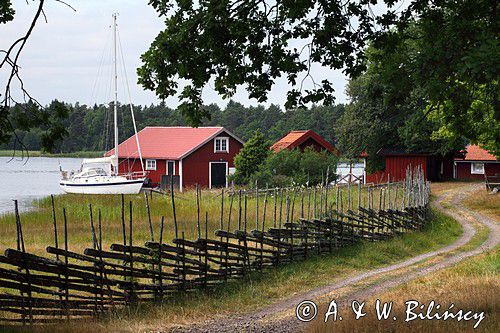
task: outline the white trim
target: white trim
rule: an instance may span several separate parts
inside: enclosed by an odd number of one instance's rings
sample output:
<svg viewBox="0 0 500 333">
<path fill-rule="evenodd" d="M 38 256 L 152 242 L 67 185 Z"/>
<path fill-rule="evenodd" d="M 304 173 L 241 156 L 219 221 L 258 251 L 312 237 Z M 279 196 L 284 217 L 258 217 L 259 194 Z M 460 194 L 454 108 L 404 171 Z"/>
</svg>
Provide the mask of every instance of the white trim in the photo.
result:
<svg viewBox="0 0 500 333">
<path fill-rule="evenodd" d="M 225 132 L 231 137 L 238 141 L 239 142 L 243 145 L 245 143 L 241 139 L 236 136 L 226 129 L 220 126 L 220 130 L 215 133 L 205 140 L 195 147 L 184 153 L 180 156 L 179 155 L 179 159 L 183 159 L 207 143 L 211 140 L 219 135 L 220 133 Z"/>
<path fill-rule="evenodd" d="M 236 140 L 242 144 L 246 143 L 241 139 L 228 130 L 224 128 L 223 127 L 223 131 L 225 131 L 229 136 L 234 138 Z"/>
<path fill-rule="evenodd" d="M 484 175 L 485 173 L 485 167 L 484 163 L 478 162 L 471 162 L 471 174 L 473 174 Z M 477 164 L 483 165 L 482 166 L 482 172 L 480 171 L 474 171 L 474 165 Z"/>
<path fill-rule="evenodd" d="M 229 153 L 229 137 L 225 136 L 218 136 L 213 139 L 214 147 L 214 153 Z M 225 140 L 226 142 L 226 149 L 224 150 L 217 150 L 216 148 L 216 144 L 217 140 Z M 221 146 L 222 148 L 222 143 Z"/>
<path fill-rule="evenodd" d="M 150 171 L 156 171 L 157 167 L 157 160 L 155 159 L 146 159 L 145 162 L 145 170 Z M 154 162 L 154 168 L 148 166 L 148 162 Z"/>
<path fill-rule="evenodd" d="M 175 169 L 175 160 L 166 160 L 166 175 L 171 175 L 168 172 L 168 164 L 169 162 L 174 164 L 173 167 L 173 175 L 175 175 L 176 174 Z"/>
<path fill-rule="evenodd" d="M 367 175 L 366 170 L 366 158 L 364 158 L 363 161 L 363 172 L 364 184 L 366 184 L 367 183 L 366 178 Z"/>
<path fill-rule="evenodd" d="M 212 189 L 212 185 L 211 174 L 212 164 L 215 163 L 225 163 L 226 165 L 226 184 L 225 186 L 227 189 L 228 185 L 228 166 L 228 162 L 222 161 L 212 161 L 214 162 L 209 162 L 209 188 Z"/>
<path fill-rule="evenodd" d="M 453 167 L 453 179 L 457 179 L 457 164 L 458 163 L 454 162 Z"/>
<path fill-rule="evenodd" d="M 183 160 L 179 160 L 179 189 L 182 193 L 183 189 Z"/>
</svg>

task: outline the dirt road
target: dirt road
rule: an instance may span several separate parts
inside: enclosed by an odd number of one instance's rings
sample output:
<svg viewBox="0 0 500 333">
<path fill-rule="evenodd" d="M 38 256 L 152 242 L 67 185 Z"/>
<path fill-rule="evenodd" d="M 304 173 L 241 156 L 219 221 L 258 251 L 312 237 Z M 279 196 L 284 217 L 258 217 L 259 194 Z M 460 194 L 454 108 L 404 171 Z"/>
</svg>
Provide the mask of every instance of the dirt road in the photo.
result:
<svg viewBox="0 0 500 333">
<path fill-rule="evenodd" d="M 399 263 L 372 270 L 286 299 L 271 305 L 257 312 L 239 316 L 234 316 L 209 320 L 201 324 L 174 329 L 173 332 L 295 332 L 304 330 L 304 324 L 295 318 L 295 307 L 304 300 L 314 300 L 328 295 L 334 292 L 338 295 L 344 289 L 344 294 L 341 298 L 336 297 L 337 301 L 341 305 L 355 299 L 366 299 L 381 292 L 417 278 L 451 266 L 465 259 L 493 248 L 500 242 L 500 228 L 498 224 L 488 217 L 468 209 L 461 203 L 462 199 L 479 188 L 479 184 L 471 184 L 464 187 L 451 190 L 442 195 L 433 202 L 434 206 L 441 211 L 452 216 L 462 225 L 464 231 L 460 238 L 453 243 L 436 251 L 422 254 Z M 476 232 L 475 223 L 483 224 L 489 231 L 488 238 L 478 246 L 472 248 L 460 249 L 470 243 Z M 369 282 L 376 278 L 375 282 Z M 443 204 L 446 200 L 447 204 Z"/>
</svg>

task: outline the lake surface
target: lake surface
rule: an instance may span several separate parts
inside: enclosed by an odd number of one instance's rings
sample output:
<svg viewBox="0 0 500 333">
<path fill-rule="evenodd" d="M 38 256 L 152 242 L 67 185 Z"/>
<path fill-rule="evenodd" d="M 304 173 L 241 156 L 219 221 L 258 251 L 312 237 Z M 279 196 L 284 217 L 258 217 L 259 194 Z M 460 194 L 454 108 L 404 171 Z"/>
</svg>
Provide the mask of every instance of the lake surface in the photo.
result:
<svg viewBox="0 0 500 333">
<path fill-rule="evenodd" d="M 80 158 L 60 158 L 32 157 L 28 159 L 21 160 L 20 158 L 12 159 L 9 157 L 0 157 L 0 215 L 6 213 L 14 211 L 14 205 L 12 200 L 17 199 L 19 203 L 20 210 L 26 210 L 32 208 L 32 201 L 52 194 L 58 194 L 62 193 L 59 184 L 60 177 L 59 166 L 66 170 L 75 170 L 79 169 L 82 159 Z M 349 165 L 346 163 L 339 163 L 337 170 L 337 174 L 342 175 L 349 173 Z M 364 170 L 362 163 L 353 165 L 353 174 L 358 175 L 362 175 Z"/>
<path fill-rule="evenodd" d="M 52 194 L 58 194 L 63 193 L 59 187 L 60 174 L 59 169 L 59 164 L 65 170 L 75 170 L 79 169 L 82 159 L 80 158 L 61 158 L 31 157 L 23 160 L 19 158 L 13 159 L 9 157 L 0 157 L 0 215 L 6 213 L 14 211 L 14 204 L 12 200 L 17 199 L 19 203 L 20 210 L 26 210 L 32 207 L 32 201 Z"/>
</svg>

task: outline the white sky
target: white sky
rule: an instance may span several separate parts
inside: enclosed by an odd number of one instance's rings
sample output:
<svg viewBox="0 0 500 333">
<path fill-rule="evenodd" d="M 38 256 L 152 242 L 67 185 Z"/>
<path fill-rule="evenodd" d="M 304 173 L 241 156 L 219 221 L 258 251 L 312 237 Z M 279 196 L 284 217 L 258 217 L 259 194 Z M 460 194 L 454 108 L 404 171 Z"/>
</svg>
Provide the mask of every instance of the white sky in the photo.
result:
<svg viewBox="0 0 500 333">
<path fill-rule="evenodd" d="M 46 11 L 48 23 L 40 19 L 20 58 L 21 75 L 29 92 L 44 105 L 54 99 L 74 103 L 91 104 L 110 101 L 109 83 L 111 78 L 109 66 L 103 66 L 98 76 L 100 62 L 104 51 L 111 50 L 110 29 L 112 12 L 119 12 L 119 28 L 133 104 L 147 105 L 160 102 L 152 92 L 143 90 L 137 83 L 136 68 L 140 66 L 140 55 L 146 51 L 155 37 L 163 28 L 163 22 L 146 0 L 65 0 L 78 10 L 73 11 L 64 5 L 53 0 L 47 0 Z M 37 3 L 30 1 L 28 5 L 25 0 L 12 0 L 16 12 L 15 20 L 5 25 L 0 25 L 0 48 L 6 48 L 15 40 L 25 33 L 35 12 Z M 311 71 L 317 83 L 326 78 L 333 83 L 337 103 L 347 102 L 345 91 L 346 77 L 340 72 L 317 66 Z M 280 79 L 270 92 L 268 103 L 284 104 L 289 87 L 286 81 Z M 221 98 L 209 85 L 203 91 L 204 103 L 216 103 L 223 107 L 228 101 Z M 247 105 L 254 105 L 258 102 L 249 99 L 246 91 L 242 87 L 232 99 Z M 122 84 L 119 93 L 119 101 L 129 102 Z M 176 98 L 171 98 L 165 102 L 174 109 L 179 102 Z M 0 83 L 5 84 L 5 72 L 3 68 L 0 77 Z M 310 88 L 310 84 L 303 87 Z"/>
</svg>

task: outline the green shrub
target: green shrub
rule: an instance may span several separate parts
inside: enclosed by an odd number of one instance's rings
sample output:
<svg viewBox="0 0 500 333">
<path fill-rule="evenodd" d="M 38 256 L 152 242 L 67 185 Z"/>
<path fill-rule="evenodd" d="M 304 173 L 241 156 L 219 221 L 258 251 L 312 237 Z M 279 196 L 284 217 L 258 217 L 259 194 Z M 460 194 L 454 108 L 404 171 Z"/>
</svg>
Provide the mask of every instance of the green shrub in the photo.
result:
<svg viewBox="0 0 500 333">
<path fill-rule="evenodd" d="M 257 130 L 252 137 L 248 140 L 240 151 L 235 157 L 234 162 L 236 169 L 234 176 L 229 180 L 233 180 L 238 184 L 248 184 L 250 177 L 258 170 L 260 165 L 266 160 L 270 153 L 269 149 L 270 145 L 260 130 Z"/>
<path fill-rule="evenodd" d="M 299 149 L 289 150 L 285 149 L 275 153 L 271 153 L 260 166 L 258 170 L 249 177 L 249 183 L 253 184 L 256 182 L 261 185 L 266 184 L 269 186 L 286 186 L 292 183 L 303 185 L 307 184 L 314 185 L 321 183 L 325 179 L 327 172 L 330 180 L 334 180 L 337 160 L 336 156 L 325 151 L 321 152 L 317 152 L 311 148 L 306 148 L 303 153 Z"/>
</svg>

